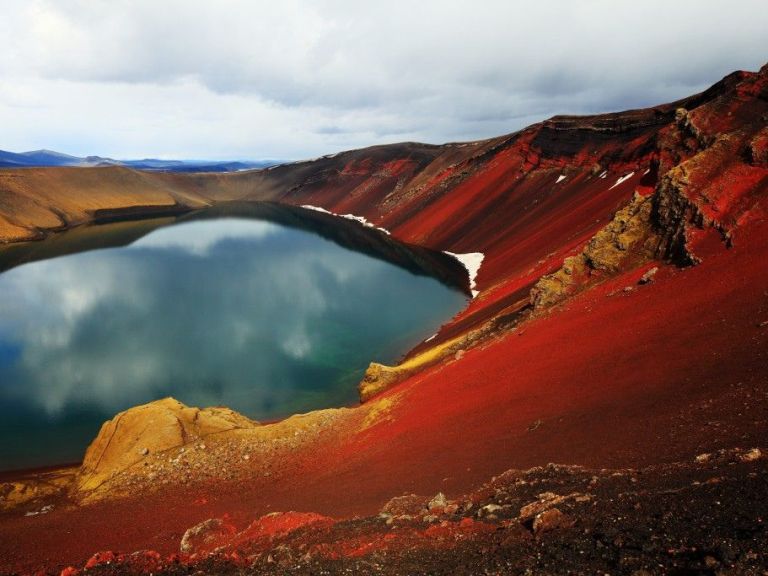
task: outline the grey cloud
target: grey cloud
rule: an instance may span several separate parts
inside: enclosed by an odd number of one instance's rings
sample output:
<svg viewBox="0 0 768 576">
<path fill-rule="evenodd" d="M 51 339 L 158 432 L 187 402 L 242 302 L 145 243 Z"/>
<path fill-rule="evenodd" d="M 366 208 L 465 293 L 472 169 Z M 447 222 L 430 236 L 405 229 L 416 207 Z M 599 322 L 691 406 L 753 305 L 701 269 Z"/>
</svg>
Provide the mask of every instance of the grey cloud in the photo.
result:
<svg viewBox="0 0 768 576">
<path fill-rule="evenodd" d="M 347 134 L 351 132 L 339 126 L 322 126 L 313 131 L 318 134 L 329 135 Z"/>
<path fill-rule="evenodd" d="M 509 0 L 356 2 L 349 0 L 262 2 L 235 0 L 217 4 L 176 0 L 97 3 L 78 0 L 39 0 L 6 10 L 0 29 L 10 49 L 0 52 L 0 73 L 24 86 L 34 78 L 47 85 L 48 104 L 66 114 L 65 99 L 56 97 L 64 84 L 77 85 L 82 92 L 104 84 L 132 85 L 137 93 L 158 95 L 184 88 L 189 97 L 212 102 L 216 110 L 237 101 L 237 109 L 249 108 L 271 113 L 272 120 L 251 120 L 252 136 L 242 136 L 243 120 L 219 123 L 220 147 L 240 153 L 272 145 L 262 155 L 296 156 L 334 151 L 328 147 L 346 144 L 357 146 L 389 141 L 403 134 L 434 142 L 463 137 L 493 136 L 520 128 L 523 120 L 544 118 L 560 112 L 576 113 L 615 110 L 678 98 L 715 81 L 734 68 L 758 68 L 764 61 L 768 22 L 763 2 L 758 0 L 619 3 L 608 0 L 535 3 Z M 159 114 L 124 96 L 114 107 L 134 116 L 150 154 Z M 182 126 L 189 115 L 175 123 L 178 147 L 189 147 L 194 138 L 180 132 L 200 130 L 198 126 Z M 68 111 L 74 122 L 88 120 Z M 200 147 L 212 139 L 199 135 Z"/>
</svg>

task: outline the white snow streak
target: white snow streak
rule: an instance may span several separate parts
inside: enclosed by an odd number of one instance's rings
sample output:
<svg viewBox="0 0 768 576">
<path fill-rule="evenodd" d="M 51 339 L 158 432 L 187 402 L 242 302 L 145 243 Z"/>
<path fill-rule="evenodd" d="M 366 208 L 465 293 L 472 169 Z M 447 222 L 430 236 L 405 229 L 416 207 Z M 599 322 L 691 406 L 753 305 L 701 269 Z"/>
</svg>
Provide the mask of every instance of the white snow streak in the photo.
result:
<svg viewBox="0 0 768 576">
<path fill-rule="evenodd" d="M 609 188 L 609 190 L 614 188 L 616 187 L 633 176 L 635 172 L 634 171 L 627 174 L 617 179 L 617 180 L 614 185 Z"/>
<path fill-rule="evenodd" d="M 469 278 L 470 290 L 473 298 L 477 296 L 479 292 L 476 288 L 476 278 L 484 258 L 484 254 L 479 252 L 460 254 L 445 251 L 444 253 L 453 257 L 461 263 L 467 271 Z M 301 205 L 302 208 L 348 219 L 356 221 L 365 226 L 371 228 L 378 230 L 390 236 L 390 231 L 376 226 L 363 217 L 350 214 L 337 214 L 329 211 L 321 207 L 310 205 Z"/>
<path fill-rule="evenodd" d="M 562 181 L 566 179 L 566 176 L 564 175 L 560 175 L 556 181 L 556 184 L 561 182 Z"/>
<path fill-rule="evenodd" d="M 367 227 L 375 229 L 388 235 L 390 235 L 389 231 L 383 228 L 375 226 L 374 224 L 370 222 L 364 217 L 351 214 L 337 214 L 320 207 L 309 205 L 301 205 L 302 208 L 340 217 L 347 219 L 356 221 Z"/>
<path fill-rule="evenodd" d="M 445 253 L 457 259 L 466 269 L 468 273 L 470 288 L 473 298 L 477 296 L 479 292 L 476 288 L 476 278 L 484 258 L 484 254 L 479 252 L 460 254 L 445 251 Z"/>
</svg>

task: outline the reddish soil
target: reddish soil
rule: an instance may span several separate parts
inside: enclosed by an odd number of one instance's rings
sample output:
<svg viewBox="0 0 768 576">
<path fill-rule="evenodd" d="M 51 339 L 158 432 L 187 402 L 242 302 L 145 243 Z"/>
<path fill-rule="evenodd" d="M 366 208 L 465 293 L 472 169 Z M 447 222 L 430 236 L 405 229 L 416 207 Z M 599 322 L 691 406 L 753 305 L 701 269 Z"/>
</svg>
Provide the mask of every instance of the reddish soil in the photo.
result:
<svg viewBox="0 0 768 576">
<path fill-rule="evenodd" d="M 151 550 L 125 554 L 102 550 L 77 567 L 64 568 L 63 575 L 184 574 L 409 574 L 450 575 L 546 573 L 655 574 L 759 574 L 767 561 L 768 535 L 765 524 L 768 507 L 766 456 L 758 449 L 706 453 L 686 462 L 636 469 L 596 469 L 552 465 L 524 471 L 509 470 L 471 492 L 451 500 L 439 494 L 431 498 L 409 495 L 390 500 L 377 516 L 339 520 L 315 514 L 289 512 L 262 516 L 240 531 L 227 517 L 212 519 L 191 529 L 184 537 L 181 552 L 164 555 Z M 753 503 L 742 498 L 744 491 L 757 497 Z"/>
</svg>

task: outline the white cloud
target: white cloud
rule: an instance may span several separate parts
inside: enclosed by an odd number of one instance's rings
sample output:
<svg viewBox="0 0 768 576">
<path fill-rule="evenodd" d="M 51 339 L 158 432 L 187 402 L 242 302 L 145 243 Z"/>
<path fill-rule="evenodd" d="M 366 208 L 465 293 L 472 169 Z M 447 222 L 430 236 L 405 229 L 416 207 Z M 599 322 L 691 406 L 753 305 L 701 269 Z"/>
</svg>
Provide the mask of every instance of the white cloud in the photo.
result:
<svg viewBox="0 0 768 576">
<path fill-rule="evenodd" d="M 254 240 L 261 239 L 277 233 L 281 230 L 280 226 L 266 221 L 253 221 L 231 218 L 224 218 L 213 221 L 196 221 L 158 229 L 134 242 L 131 246 L 135 248 L 155 248 L 181 250 L 193 255 L 203 257 L 208 256 L 211 249 L 221 242 L 230 239 L 244 240 L 242 239 Z"/>
<path fill-rule="evenodd" d="M 0 51 L 0 117 L 5 135 L 0 148 L 58 147 L 74 153 L 100 153 L 118 156 L 152 155 L 198 157 L 303 157 L 381 142 L 415 139 L 435 142 L 498 135 L 559 112 L 583 113 L 654 104 L 700 90 L 735 68 L 755 69 L 763 63 L 768 17 L 762 1 L 700 2 L 695 1 L 622 3 L 605 0 L 570 2 L 475 1 L 355 2 L 348 0 L 261 2 L 230 0 L 215 3 L 182 1 L 0 0 L 4 15 L 0 29 L 4 49 Z"/>
</svg>

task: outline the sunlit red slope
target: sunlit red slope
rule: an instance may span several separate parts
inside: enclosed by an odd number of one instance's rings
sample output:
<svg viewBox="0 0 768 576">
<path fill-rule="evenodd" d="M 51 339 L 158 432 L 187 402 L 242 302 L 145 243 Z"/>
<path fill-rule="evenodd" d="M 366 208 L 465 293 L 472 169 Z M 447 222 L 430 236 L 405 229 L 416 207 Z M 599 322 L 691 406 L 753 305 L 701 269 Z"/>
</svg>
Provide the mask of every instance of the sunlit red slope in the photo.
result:
<svg viewBox="0 0 768 576">
<path fill-rule="evenodd" d="M 265 171 L 252 176 L 255 199 L 266 195 L 289 203 L 318 205 L 335 212 L 361 215 L 406 241 L 455 252 L 482 252 L 486 255 L 477 281 L 483 293 L 464 316 L 483 309 L 478 319 L 527 297 L 527 290 L 541 275 L 560 267 L 565 256 L 580 249 L 636 192 L 648 196 L 663 187 L 653 202 L 653 223 L 662 236 L 657 256 L 686 259 L 679 249 L 682 222 L 697 222 L 699 226 L 683 226 L 693 242 L 712 228 L 725 235 L 738 218 L 746 218 L 765 189 L 766 152 L 765 87 L 766 68 L 759 74 L 739 72 L 730 75 L 705 92 L 674 103 L 648 109 L 590 117 L 557 117 L 508 136 L 480 142 L 437 147 L 413 144 L 374 147 Z M 686 192 L 676 194 L 676 183 L 684 171 Z"/>
</svg>

